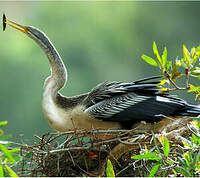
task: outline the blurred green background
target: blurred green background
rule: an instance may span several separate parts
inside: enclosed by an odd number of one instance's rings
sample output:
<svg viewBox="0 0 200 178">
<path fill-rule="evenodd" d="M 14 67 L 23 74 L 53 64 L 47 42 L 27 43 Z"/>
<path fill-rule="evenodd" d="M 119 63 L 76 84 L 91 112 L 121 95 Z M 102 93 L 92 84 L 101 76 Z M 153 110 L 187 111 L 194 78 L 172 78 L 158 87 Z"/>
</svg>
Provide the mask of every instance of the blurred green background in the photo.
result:
<svg viewBox="0 0 200 178">
<path fill-rule="evenodd" d="M 62 57 L 68 69 L 69 76 L 69 80 L 65 88 L 60 93 L 70 96 L 83 93 L 88 91 L 97 84 L 106 80 L 111 81 L 130 81 L 153 75 L 158 75 L 159 71 L 144 62 L 140 57 L 144 53 L 153 57 L 152 46 L 152 42 L 156 40 L 159 49 L 163 49 L 164 45 L 168 47 L 168 55 L 170 60 L 175 59 L 177 55 L 182 56 L 182 45 L 184 44 L 189 48 L 199 46 L 200 26 L 200 2 L 0 2 L 0 14 L 6 13 L 7 18 L 21 24 L 34 26 L 42 30 L 48 35 Z M 9 120 L 5 130 L 12 134 L 14 139 L 18 139 L 20 134 L 24 134 L 25 139 L 31 141 L 34 134 L 40 135 L 44 133 L 52 130 L 43 116 L 41 108 L 41 103 L 44 79 L 50 74 L 48 61 L 42 50 L 38 47 L 36 43 L 20 32 L 7 26 L 6 32 L 0 31 L 0 79 L 1 83 L 0 90 L 0 120 Z M 180 94 L 179 95 L 191 103 L 193 100 L 193 96 Z"/>
</svg>

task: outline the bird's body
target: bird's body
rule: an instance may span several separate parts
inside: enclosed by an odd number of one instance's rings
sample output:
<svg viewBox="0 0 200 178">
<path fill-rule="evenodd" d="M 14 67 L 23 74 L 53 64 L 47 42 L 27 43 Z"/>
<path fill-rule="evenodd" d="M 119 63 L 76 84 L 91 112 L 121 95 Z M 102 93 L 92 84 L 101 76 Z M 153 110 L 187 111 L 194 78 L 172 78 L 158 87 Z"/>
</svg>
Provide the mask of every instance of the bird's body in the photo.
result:
<svg viewBox="0 0 200 178">
<path fill-rule="evenodd" d="M 85 129 L 89 130 L 94 129 L 130 129 L 137 123 L 142 121 L 151 122 L 159 122 L 163 117 L 174 116 L 196 116 L 200 114 L 200 108 L 188 104 L 183 100 L 170 96 L 159 94 L 158 91 L 157 82 L 136 81 L 136 82 L 125 83 L 121 82 L 112 82 L 110 83 L 106 82 L 99 85 L 93 89 L 88 93 L 72 97 L 65 97 L 58 93 L 54 99 L 48 94 L 45 91 L 49 91 L 45 88 L 43 98 L 43 110 L 45 117 L 49 122 L 49 123 L 52 128 L 61 132 L 77 129 Z"/>
<path fill-rule="evenodd" d="M 58 91 L 64 87 L 67 80 L 67 70 L 59 54 L 47 36 L 37 28 L 28 26 L 22 26 L 6 19 L 5 23 L 25 33 L 37 43 L 43 50 L 47 56 L 51 66 L 51 75 L 45 80 L 42 105 L 45 118 L 47 119 L 51 127 L 56 130 L 62 132 L 78 129 L 85 129 L 89 130 L 94 129 L 123 129 L 121 128 L 130 129 L 136 123 L 143 121 L 152 122 L 160 121 L 161 118 L 171 116 L 196 116 L 200 115 L 200 108 L 196 106 L 190 105 L 183 100 L 164 94 L 160 94 L 158 91 L 159 87 L 158 86 L 159 81 L 151 81 L 160 77 L 152 77 L 137 81 L 128 83 L 122 82 L 106 82 L 98 85 L 88 93 L 72 97 L 68 97 L 62 96 Z"/>
</svg>

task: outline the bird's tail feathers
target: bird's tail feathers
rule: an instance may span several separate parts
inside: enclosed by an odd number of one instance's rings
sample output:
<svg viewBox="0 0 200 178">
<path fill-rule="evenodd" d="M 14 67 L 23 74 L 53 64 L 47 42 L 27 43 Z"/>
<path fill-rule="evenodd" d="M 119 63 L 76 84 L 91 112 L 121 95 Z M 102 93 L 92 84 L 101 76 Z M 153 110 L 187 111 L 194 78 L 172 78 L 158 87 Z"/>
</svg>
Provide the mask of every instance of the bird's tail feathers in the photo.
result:
<svg viewBox="0 0 200 178">
<path fill-rule="evenodd" d="M 164 76 L 159 75 L 161 76 L 155 76 L 149 77 L 134 81 L 133 83 L 136 84 L 142 84 L 140 83 L 144 84 L 147 83 L 145 84 L 154 83 L 159 83 L 160 81 L 153 82 L 151 81 L 150 83 L 150 80 L 157 79 L 159 79 L 163 77 Z"/>
<path fill-rule="evenodd" d="M 183 116 L 189 116 L 196 117 L 200 117 L 200 106 L 188 105 L 188 106 L 184 111 L 180 112 L 180 115 Z"/>
</svg>

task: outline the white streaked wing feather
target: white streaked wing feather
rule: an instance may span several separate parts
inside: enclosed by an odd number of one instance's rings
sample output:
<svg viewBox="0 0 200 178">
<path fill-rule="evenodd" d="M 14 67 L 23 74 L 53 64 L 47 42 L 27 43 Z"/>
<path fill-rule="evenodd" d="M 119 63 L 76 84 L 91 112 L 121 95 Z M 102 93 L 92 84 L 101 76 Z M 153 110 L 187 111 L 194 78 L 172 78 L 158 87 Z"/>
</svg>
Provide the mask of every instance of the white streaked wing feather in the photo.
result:
<svg viewBox="0 0 200 178">
<path fill-rule="evenodd" d="M 129 94 L 122 95 L 117 97 L 110 98 L 97 103 L 96 104 L 91 106 L 84 111 L 87 112 L 96 117 L 102 118 L 107 118 L 111 117 L 115 114 L 122 112 L 125 109 L 133 105 L 148 99 L 150 97 L 146 96 L 137 95 L 133 93 L 129 93 Z"/>
</svg>

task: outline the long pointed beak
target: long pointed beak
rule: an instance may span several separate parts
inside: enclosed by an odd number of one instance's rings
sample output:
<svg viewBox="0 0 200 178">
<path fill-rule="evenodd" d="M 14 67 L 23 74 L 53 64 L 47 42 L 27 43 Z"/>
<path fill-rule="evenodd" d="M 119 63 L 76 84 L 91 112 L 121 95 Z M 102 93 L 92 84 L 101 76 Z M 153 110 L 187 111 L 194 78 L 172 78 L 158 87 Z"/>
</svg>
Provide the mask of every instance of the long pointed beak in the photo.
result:
<svg viewBox="0 0 200 178">
<path fill-rule="evenodd" d="M 21 25 L 9 20 L 4 17 L 3 19 L 3 23 L 8 25 L 26 34 L 27 34 L 27 28 L 26 27 Z M 4 28 L 5 30 L 5 25 Z"/>
</svg>

